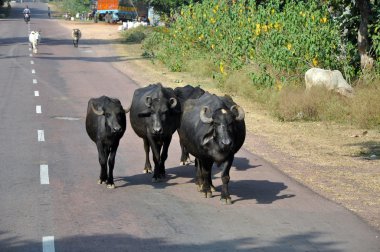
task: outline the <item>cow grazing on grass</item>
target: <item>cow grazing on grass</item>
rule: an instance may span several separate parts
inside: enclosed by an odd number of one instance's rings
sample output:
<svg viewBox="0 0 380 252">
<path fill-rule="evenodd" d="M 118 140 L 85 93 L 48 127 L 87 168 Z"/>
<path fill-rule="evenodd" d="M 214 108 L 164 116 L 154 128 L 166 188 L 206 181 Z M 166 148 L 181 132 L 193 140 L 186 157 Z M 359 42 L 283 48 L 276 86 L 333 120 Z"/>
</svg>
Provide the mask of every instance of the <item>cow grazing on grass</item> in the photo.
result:
<svg viewBox="0 0 380 252">
<path fill-rule="evenodd" d="M 205 197 L 211 197 L 212 193 L 211 170 L 214 163 L 222 169 L 222 173 L 221 177 L 223 185 L 222 184 L 221 200 L 227 204 L 232 204 L 228 187 L 230 178 L 229 174 L 230 168 L 233 162 L 235 153 L 240 149 L 244 142 L 246 133 L 244 118 L 244 110 L 233 101 L 229 96 L 220 97 L 207 92 L 197 99 L 189 99 L 184 103 L 178 132 L 182 143 L 188 152 L 196 158 L 195 163 L 197 169 L 196 176 L 196 182 L 201 192 L 205 194 Z"/>
<path fill-rule="evenodd" d="M 42 32 L 38 31 L 31 31 L 29 35 L 29 41 L 32 47 L 33 53 L 35 53 L 35 55 L 38 51 L 38 46 L 41 40 L 41 36 L 40 33 Z"/>
<path fill-rule="evenodd" d="M 203 89 L 198 86 L 194 87 L 190 85 L 187 85 L 183 87 L 178 87 L 174 89 L 174 92 L 181 105 L 181 111 L 183 111 L 183 104 L 189 99 L 196 99 L 203 95 L 205 92 Z M 185 165 L 190 163 L 190 159 L 189 154 L 186 150 L 180 140 L 181 152 L 180 165 Z"/>
<path fill-rule="evenodd" d="M 73 29 L 72 31 L 72 35 L 73 43 L 74 47 L 78 47 L 79 41 L 79 40 L 81 37 L 81 31 L 78 29 Z"/>
<path fill-rule="evenodd" d="M 115 158 L 120 139 L 121 139 L 126 129 L 126 114 L 128 111 L 124 110 L 119 100 L 114 98 L 110 98 L 106 96 L 104 96 L 97 98 L 91 98 L 88 103 L 86 119 L 86 130 L 91 140 L 95 142 L 98 152 L 99 162 L 101 167 L 100 176 L 98 183 L 101 184 L 106 183 L 108 188 L 115 188 L 113 177 L 113 171 L 115 162 Z M 108 175 L 107 172 L 107 161 L 108 163 Z"/>
<path fill-rule="evenodd" d="M 337 70 L 326 70 L 318 68 L 311 68 L 305 73 L 305 77 L 306 91 L 310 91 L 311 88 L 316 87 L 323 87 L 328 89 L 339 93 L 342 95 L 349 97 L 353 95 L 353 89 L 347 82 L 344 78 L 341 72 Z"/>
<path fill-rule="evenodd" d="M 146 173 L 152 172 L 151 164 L 149 158 L 149 152 L 151 147 L 153 153 L 154 171 L 152 181 L 156 182 L 165 177 L 165 166 L 164 164 L 168 155 L 168 150 L 173 134 L 177 129 L 179 124 L 180 108 L 173 90 L 174 89 L 163 87 L 161 83 L 157 83 L 135 90 L 130 109 L 130 122 L 133 129 L 137 135 L 143 139 L 146 156 L 144 171 Z"/>
</svg>

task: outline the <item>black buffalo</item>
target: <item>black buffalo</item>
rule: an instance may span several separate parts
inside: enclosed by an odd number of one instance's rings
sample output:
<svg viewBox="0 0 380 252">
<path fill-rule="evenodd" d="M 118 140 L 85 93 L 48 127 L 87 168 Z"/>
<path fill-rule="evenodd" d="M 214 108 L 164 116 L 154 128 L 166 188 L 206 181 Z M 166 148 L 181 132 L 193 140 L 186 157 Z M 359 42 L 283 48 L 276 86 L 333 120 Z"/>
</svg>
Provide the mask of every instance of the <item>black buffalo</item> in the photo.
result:
<svg viewBox="0 0 380 252">
<path fill-rule="evenodd" d="M 101 166 L 100 177 L 98 183 L 101 184 L 106 183 L 108 188 L 115 188 L 113 177 L 113 171 L 115 162 L 115 158 L 120 139 L 121 139 L 126 129 L 126 112 L 118 99 L 103 96 L 98 98 L 91 98 L 88 103 L 86 119 L 86 130 L 91 140 L 95 142 L 97 147 L 100 166 Z M 107 172 L 107 160 L 108 162 L 108 175 Z"/>
<path fill-rule="evenodd" d="M 173 134 L 178 129 L 180 114 L 180 106 L 174 93 L 173 89 L 164 87 L 159 83 L 155 84 L 152 84 L 146 87 L 135 90 L 130 109 L 130 122 L 133 129 L 137 135 L 143 139 L 144 143 L 144 149 L 146 154 L 146 158 L 144 172 L 152 172 L 151 164 L 149 158 L 149 152 L 151 147 L 153 154 L 154 168 L 154 172 L 152 181 L 155 182 L 165 177 L 165 166 L 164 164 L 168 155 L 168 150 Z"/>
<path fill-rule="evenodd" d="M 190 85 L 187 85 L 183 87 L 178 87 L 174 89 L 174 92 L 181 105 L 181 111 L 183 111 L 183 104 L 189 99 L 196 99 L 203 95 L 205 92 L 203 89 L 198 86 L 194 87 Z M 181 152 L 180 165 L 185 165 L 190 163 L 190 159 L 189 154 L 184 147 L 180 139 Z"/>
<path fill-rule="evenodd" d="M 244 142 L 246 133 L 243 109 L 234 102 L 230 96 L 220 97 L 207 92 L 197 99 L 189 99 L 184 104 L 180 124 L 178 131 L 181 141 L 187 151 L 196 158 L 195 162 L 197 170 L 196 179 L 200 191 L 204 193 L 206 197 L 212 197 L 211 186 L 212 188 L 211 176 L 211 170 L 214 163 L 222 169 L 221 177 L 223 185 L 222 184 L 221 200 L 228 204 L 232 204 L 228 186 L 230 178 L 229 174 L 230 168 L 233 162 L 235 153 L 240 149 Z"/>
</svg>

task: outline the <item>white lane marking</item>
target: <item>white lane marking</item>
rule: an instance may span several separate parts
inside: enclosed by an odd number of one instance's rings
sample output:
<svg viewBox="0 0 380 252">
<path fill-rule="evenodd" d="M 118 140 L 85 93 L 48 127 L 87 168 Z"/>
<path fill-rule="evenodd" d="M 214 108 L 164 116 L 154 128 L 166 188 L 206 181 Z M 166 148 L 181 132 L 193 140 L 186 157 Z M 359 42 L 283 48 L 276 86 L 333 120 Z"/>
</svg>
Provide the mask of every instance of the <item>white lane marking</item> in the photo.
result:
<svg viewBox="0 0 380 252">
<path fill-rule="evenodd" d="M 33 66 L 34 62 L 32 59 L 30 62 Z"/>
<path fill-rule="evenodd" d="M 37 98 L 39 95 L 39 91 L 34 91 L 34 94 Z"/>
<path fill-rule="evenodd" d="M 48 165 L 43 164 L 45 165 L 40 165 L 40 180 L 41 184 L 49 184 L 49 178 L 48 169 Z"/>
<path fill-rule="evenodd" d="M 33 79 L 33 84 L 37 84 L 37 79 Z"/>
<path fill-rule="evenodd" d="M 29 48 L 29 52 L 30 51 L 33 49 Z"/>
<path fill-rule="evenodd" d="M 46 236 L 42 237 L 43 252 L 55 252 L 54 240 L 54 236 Z"/>
<path fill-rule="evenodd" d="M 33 57 L 33 54 L 29 54 L 30 57 Z"/>
<path fill-rule="evenodd" d="M 44 134 L 44 130 L 37 130 L 38 136 L 38 141 L 40 142 L 44 142 L 45 140 Z"/>
<path fill-rule="evenodd" d="M 41 106 L 42 105 L 37 105 L 36 108 L 36 112 L 37 114 L 41 114 L 42 113 Z"/>
<path fill-rule="evenodd" d="M 35 69 L 32 69 L 31 73 L 32 71 L 32 74 L 34 74 L 36 73 Z"/>
</svg>

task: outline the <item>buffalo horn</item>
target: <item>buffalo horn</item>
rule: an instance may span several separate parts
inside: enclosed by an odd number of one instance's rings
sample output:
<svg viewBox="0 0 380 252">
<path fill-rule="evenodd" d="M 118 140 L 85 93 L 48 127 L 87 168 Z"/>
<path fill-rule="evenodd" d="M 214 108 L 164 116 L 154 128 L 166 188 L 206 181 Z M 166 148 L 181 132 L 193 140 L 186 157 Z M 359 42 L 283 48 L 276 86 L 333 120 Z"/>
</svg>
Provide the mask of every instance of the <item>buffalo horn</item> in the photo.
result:
<svg viewBox="0 0 380 252">
<path fill-rule="evenodd" d="M 103 115 L 104 113 L 104 111 L 102 109 L 98 110 L 94 108 L 93 104 L 91 102 L 91 108 L 93 112 L 97 115 Z"/>
<path fill-rule="evenodd" d="M 177 102 L 176 98 L 170 98 L 169 103 L 171 106 L 171 108 L 175 108 L 176 104 L 177 106 Z"/>
<path fill-rule="evenodd" d="M 238 114 L 237 115 L 235 119 L 238 121 L 244 120 L 245 116 L 245 112 L 244 112 L 243 108 L 237 105 L 233 105 L 233 107 L 232 105 L 230 109 L 234 114 Z"/>
<path fill-rule="evenodd" d="M 209 108 L 206 106 L 205 106 L 201 109 L 200 114 L 200 118 L 203 123 L 207 123 L 208 124 L 213 122 L 213 121 L 212 117 L 208 117 L 206 116 L 206 112 Z"/>
</svg>

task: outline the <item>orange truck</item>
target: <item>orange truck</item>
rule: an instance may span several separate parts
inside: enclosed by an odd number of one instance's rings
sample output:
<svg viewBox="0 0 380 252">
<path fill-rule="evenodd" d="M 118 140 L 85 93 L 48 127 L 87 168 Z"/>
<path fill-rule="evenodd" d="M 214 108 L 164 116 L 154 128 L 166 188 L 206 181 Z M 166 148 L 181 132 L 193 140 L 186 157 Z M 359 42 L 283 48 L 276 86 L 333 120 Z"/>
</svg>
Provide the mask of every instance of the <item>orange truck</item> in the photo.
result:
<svg viewBox="0 0 380 252">
<path fill-rule="evenodd" d="M 108 13 L 110 14 L 112 18 L 112 22 L 124 21 L 136 19 L 138 15 L 137 8 L 134 6 L 132 1 L 126 0 L 98 0 L 97 3 L 97 14 L 99 15 L 100 19 L 104 19 L 105 15 Z"/>
</svg>

